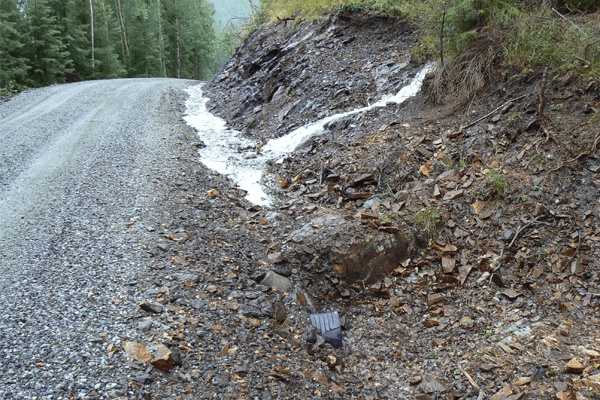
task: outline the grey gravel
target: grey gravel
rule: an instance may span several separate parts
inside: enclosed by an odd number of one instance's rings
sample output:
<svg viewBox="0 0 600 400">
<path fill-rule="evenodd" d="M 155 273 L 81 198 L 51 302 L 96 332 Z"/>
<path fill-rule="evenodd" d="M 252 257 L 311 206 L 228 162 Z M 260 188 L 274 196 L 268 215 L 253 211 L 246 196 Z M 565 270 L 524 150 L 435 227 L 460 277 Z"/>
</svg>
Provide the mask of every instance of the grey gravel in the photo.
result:
<svg viewBox="0 0 600 400">
<path fill-rule="evenodd" d="M 0 399 L 76 399 L 128 397 L 134 394 L 127 382 L 141 379 L 138 372 L 119 361 L 112 351 L 121 351 L 121 342 L 136 340 L 142 333 L 130 319 L 139 309 L 140 295 L 133 286 L 151 267 L 148 249 L 156 235 L 146 228 L 154 225 L 166 194 L 157 190 L 156 181 L 177 179 L 168 162 L 178 154 L 173 135 L 173 109 L 166 99 L 169 91 L 181 91 L 195 82 L 169 79 L 127 79 L 76 83 L 31 90 L 0 105 L 0 302 L 2 309 L 0 324 Z"/>
</svg>

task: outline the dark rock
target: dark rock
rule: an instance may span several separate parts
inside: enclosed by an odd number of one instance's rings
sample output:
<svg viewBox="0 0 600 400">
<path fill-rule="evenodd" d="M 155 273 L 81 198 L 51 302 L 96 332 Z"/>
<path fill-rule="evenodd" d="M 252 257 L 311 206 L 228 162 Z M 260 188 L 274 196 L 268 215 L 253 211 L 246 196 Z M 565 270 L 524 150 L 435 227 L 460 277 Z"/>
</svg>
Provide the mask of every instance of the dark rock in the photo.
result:
<svg viewBox="0 0 600 400">
<path fill-rule="evenodd" d="M 140 303 L 140 308 L 145 311 L 155 313 L 162 313 L 164 309 L 165 308 L 161 305 L 157 303 L 153 303 L 146 301 L 144 301 Z"/>
<path fill-rule="evenodd" d="M 144 373 L 140 375 L 133 378 L 134 381 L 143 384 L 148 384 L 152 382 L 152 380 L 151 376 L 147 373 Z"/>
<path fill-rule="evenodd" d="M 178 346 L 174 346 L 172 347 L 171 348 L 172 356 L 173 360 L 173 364 L 176 366 L 180 366 L 182 365 L 182 361 L 181 352 Z"/>
<path fill-rule="evenodd" d="M 273 319 L 274 319 L 276 323 L 281 324 L 283 324 L 286 320 L 288 316 L 287 313 L 286 308 L 283 302 L 281 301 L 276 301 L 272 306 Z"/>
</svg>

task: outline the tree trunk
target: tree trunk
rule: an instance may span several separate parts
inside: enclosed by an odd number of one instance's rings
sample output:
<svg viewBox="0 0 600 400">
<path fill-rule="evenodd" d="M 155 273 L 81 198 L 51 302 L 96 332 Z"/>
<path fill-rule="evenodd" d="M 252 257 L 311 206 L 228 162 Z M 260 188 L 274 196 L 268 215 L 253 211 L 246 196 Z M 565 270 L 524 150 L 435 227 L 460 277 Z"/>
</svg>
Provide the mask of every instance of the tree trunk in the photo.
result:
<svg viewBox="0 0 600 400">
<path fill-rule="evenodd" d="M 180 79 L 180 42 L 179 21 L 179 17 L 177 14 L 176 19 L 176 48 L 176 77 Z"/>
<path fill-rule="evenodd" d="M 120 34 L 122 47 L 122 52 L 123 60 L 125 60 L 125 52 L 124 39 L 122 30 L 120 30 Z"/>
<path fill-rule="evenodd" d="M 118 13 L 119 19 L 123 34 L 126 49 L 128 57 L 130 54 L 128 42 L 128 39 L 126 30 L 124 20 L 122 13 L 121 4 L 120 0 L 117 0 L 118 9 Z"/>
<path fill-rule="evenodd" d="M 92 76 L 93 78 L 95 72 L 94 67 L 94 27 L 93 6 L 93 0 L 90 0 L 90 4 L 91 24 L 91 49 L 92 69 Z"/>
<path fill-rule="evenodd" d="M 163 76 L 166 77 L 166 69 L 164 57 L 164 42 L 162 33 L 161 16 L 161 9 L 160 0 L 157 0 L 158 10 L 158 22 L 160 49 L 160 61 L 162 68 Z"/>
</svg>

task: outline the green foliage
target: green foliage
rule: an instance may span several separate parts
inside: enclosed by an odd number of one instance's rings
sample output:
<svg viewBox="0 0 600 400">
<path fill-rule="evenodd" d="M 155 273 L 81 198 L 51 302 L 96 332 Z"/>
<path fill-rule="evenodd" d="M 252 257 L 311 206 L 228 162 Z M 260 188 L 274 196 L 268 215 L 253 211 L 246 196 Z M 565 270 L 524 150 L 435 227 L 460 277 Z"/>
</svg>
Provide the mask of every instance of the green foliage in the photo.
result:
<svg viewBox="0 0 600 400">
<path fill-rule="evenodd" d="M 501 170 L 490 169 L 485 172 L 486 179 L 483 181 L 486 187 L 483 191 L 487 194 L 494 195 L 499 198 L 508 192 L 508 183 Z"/>
<path fill-rule="evenodd" d="M 380 221 L 384 223 L 391 223 L 392 221 L 392 219 L 390 215 L 384 214 L 380 216 Z"/>
<path fill-rule="evenodd" d="M 432 209 L 429 205 L 416 213 L 411 217 L 414 223 L 420 225 L 424 234 L 429 240 L 433 240 L 437 236 L 438 232 L 436 228 L 437 224 L 441 222 L 441 215 L 439 211 Z"/>
<path fill-rule="evenodd" d="M 66 74 L 73 71 L 68 67 L 69 61 L 66 45 L 62 40 L 56 17 L 53 13 L 48 0 L 30 0 L 23 6 L 26 17 L 25 26 L 29 35 L 23 46 L 23 54 L 28 60 L 30 66 L 26 80 L 36 85 L 47 85 L 64 82 L 66 78 Z"/>
<path fill-rule="evenodd" d="M 313 19 L 319 16 L 325 11 L 332 10 L 335 6 L 339 6 L 343 3 L 351 3 L 351 1 L 327 0 L 305 0 L 301 1 L 293 0 L 267 0 L 261 2 L 261 7 L 255 15 L 256 21 L 257 26 L 269 21 L 274 21 L 278 18 L 286 18 L 296 14 L 301 14 L 306 17 Z"/>
<path fill-rule="evenodd" d="M 214 63 L 214 48 L 216 41 L 212 16 L 214 15 L 214 7 L 205 1 L 181 0 L 163 0 L 165 28 L 165 39 L 168 43 L 165 47 L 165 61 L 168 75 L 182 78 L 201 79 L 207 79 L 212 76 Z"/>
<path fill-rule="evenodd" d="M 22 52 L 24 44 L 27 40 L 25 33 L 23 18 L 18 10 L 16 0 L 2 0 L 0 3 L 0 96 L 5 96 L 19 90 L 19 82 L 23 82 L 27 74 L 28 67 L 28 62 Z"/>
<path fill-rule="evenodd" d="M 98 79 L 112 79 L 121 77 L 126 73 L 125 69 L 119 60 L 116 50 L 116 45 L 119 41 L 119 28 L 117 20 L 112 7 L 103 0 L 95 0 L 95 7 L 94 11 L 95 25 L 96 30 L 95 35 L 95 45 L 94 54 L 95 58 L 94 67 L 94 77 Z"/>
<path fill-rule="evenodd" d="M 0 0 L 0 95 L 10 94 L 27 86 L 39 86 L 88 79 L 106 79 L 122 77 L 174 76 L 197 79 L 209 79 L 215 71 L 216 43 L 213 17 L 215 8 L 206 0 Z M 92 8 L 93 12 L 93 46 L 92 41 Z"/>
<path fill-rule="evenodd" d="M 500 1 L 466 0 L 308 0 L 300 2 L 295 0 L 263 0 L 259 11 L 249 26 L 253 29 L 267 22 L 281 18 L 302 16 L 309 19 L 319 17 L 324 11 L 371 12 L 383 16 L 403 16 L 421 29 L 422 34 L 419 46 L 413 48 L 414 57 L 435 58 L 442 61 L 450 60 L 450 64 L 461 66 L 474 55 L 480 55 L 467 75 L 474 77 L 463 86 L 476 88 L 465 92 L 470 95 L 480 87 L 484 78 L 497 69 L 498 54 L 504 58 L 503 68 L 531 69 L 539 65 L 552 64 L 559 72 L 576 71 L 584 77 L 597 78 L 600 74 L 600 47 L 596 39 L 600 36 L 599 9 L 597 0 L 565 0 L 559 11 L 568 15 L 561 15 L 541 7 L 542 1 L 504 0 Z M 440 83 L 462 81 L 463 77 L 455 75 L 451 66 L 445 70 Z M 490 32 L 499 32 L 489 40 L 490 44 L 487 49 L 477 43 L 490 36 Z M 474 52 L 467 50 L 475 44 Z M 588 13 L 577 15 L 576 10 Z M 466 91 L 461 86 L 457 91 Z"/>
<path fill-rule="evenodd" d="M 513 20 L 511 29 L 507 31 L 505 47 L 505 66 L 516 66 L 522 69 L 548 64 L 556 67 L 560 72 L 573 71 L 580 73 L 584 77 L 598 77 L 600 73 L 600 48 L 596 39 L 600 36 L 600 26 L 598 22 L 598 15 L 581 15 L 573 14 L 566 16 L 553 15 L 549 16 L 534 13 L 520 15 Z"/>
</svg>

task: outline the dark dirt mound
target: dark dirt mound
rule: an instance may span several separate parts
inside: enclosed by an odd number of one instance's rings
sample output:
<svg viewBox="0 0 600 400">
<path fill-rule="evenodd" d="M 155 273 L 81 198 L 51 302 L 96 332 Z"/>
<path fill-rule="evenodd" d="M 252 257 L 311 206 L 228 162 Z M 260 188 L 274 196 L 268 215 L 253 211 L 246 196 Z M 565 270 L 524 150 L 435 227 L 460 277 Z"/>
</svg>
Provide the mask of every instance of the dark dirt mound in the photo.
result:
<svg viewBox="0 0 600 400">
<path fill-rule="evenodd" d="M 184 363 L 174 375 L 173 393 L 208 394 L 223 398 L 436 398 L 477 399 L 482 392 L 495 399 L 548 398 L 584 398 L 600 385 L 597 368 L 600 351 L 597 312 L 600 294 L 598 265 L 600 246 L 599 213 L 600 161 L 595 147 L 600 143 L 600 93 L 599 86 L 536 71 L 511 75 L 510 70 L 503 76 L 489 76 L 489 85 L 455 111 L 427 102 L 430 77 L 421 93 L 403 104 L 374 109 L 342 119 L 289 155 L 281 164 L 273 163 L 265 177 L 287 202 L 279 209 L 262 209 L 247 203 L 236 186 L 194 162 L 191 141 L 182 160 L 186 181 L 172 189 L 182 199 L 162 232 L 164 243 L 152 255 L 169 268 L 157 270 L 154 289 L 169 311 L 162 317 L 171 341 L 183 345 Z M 259 145 L 316 119 L 372 103 L 385 94 L 394 93 L 421 67 L 411 60 L 411 46 L 417 43 L 411 27 L 399 19 L 350 14 L 341 14 L 297 26 L 273 25 L 253 33 L 208 88 L 211 109 Z M 339 349 L 311 340 L 308 315 L 318 310 L 338 310 L 343 317 L 344 347 Z M 278 272 L 282 291 L 260 283 L 271 271 Z M 199 275 L 193 282 L 175 278 L 174 269 Z M 542 85 L 546 104 L 543 116 L 537 116 Z M 159 393 L 160 384 L 143 389 Z"/>
</svg>

